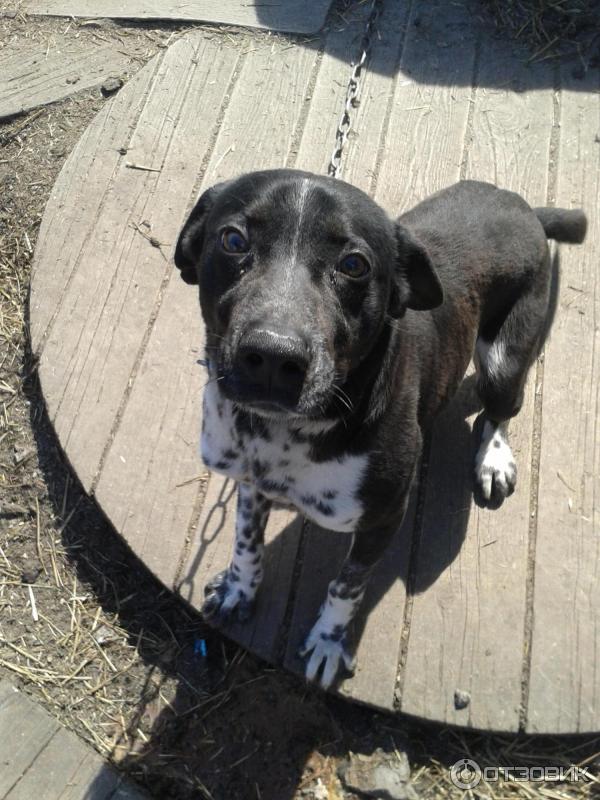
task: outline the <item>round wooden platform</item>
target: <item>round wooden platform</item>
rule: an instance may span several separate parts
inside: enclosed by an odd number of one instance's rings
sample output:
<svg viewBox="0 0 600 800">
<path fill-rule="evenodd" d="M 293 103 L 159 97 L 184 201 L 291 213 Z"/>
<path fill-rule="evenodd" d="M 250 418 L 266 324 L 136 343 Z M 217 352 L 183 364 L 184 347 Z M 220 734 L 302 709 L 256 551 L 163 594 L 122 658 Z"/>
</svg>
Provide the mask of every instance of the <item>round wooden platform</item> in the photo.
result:
<svg viewBox="0 0 600 800">
<path fill-rule="evenodd" d="M 445 21 L 447 3 L 428 3 L 411 12 L 391 0 L 386 5 L 344 159 L 344 178 L 362 187 L 391 211 L 399 212 L 431 192 L 466 176 L 488 179 L 523 193 L 532 204 L 544 204 L 549 194 L 558 204 L 586 206 L 592 225 L 586 247 L 562 250 L 562 293 L 553 337 L 528 389 L 524 409 L 512 430 L 520 477 L 517 493 L 497 512 L 482 511 L 472 503 L 470 419 L 467 401 L 454 403 L 434 430 L 426 473 L 403 526 L 371 586 L 357 627 L 359 671 L 338 688 L 343 695 L 382 709 L 465 726 L 508 731 L 578 732 L 600 729 L 600 672 L 597 655 L 600 627 L 598 478 L 600 462 L 595 426 L 598 416 L 599 296 L 592 291 L 597 273 L 599 179 L 597 142 L 600 95 L 568 77 L 556 103 L 551 69 L 543 65 L 531 71 L 496 42 L 479 42 L 487 57 L 476 64 L 479 30 L 460 6 L 452 5 L 451 22 Z M 172 250 L 186 213 L 202 188 L 247 170 L 287 165 L 325 171 L 350 73 L 349 60 L 358 49 L 368 4 L 357 4 L 352 18 L 305 45 L 188 34 L 140 71 L 95 119 L 64 166 L 47 207 L 37 246 L 31 293 L 31 336 L 48 410 L 64 450 L 87 491 L 92 493 L 119 533 L 158 578 L 198 609 L 206 580 L 227 564 L 233 539 L 234 487 L 215 475 L 206 480 L 197 452 L 203 371 L 197 364 L 203 343 L 196 292 L 182 283 L 172 265 Z M 280 510 L 269 520 L 266 575 L 255 617 L 247 627 L 233 626 L 226 633 L 269 661 L 299 671 L 296 649 L 309 628 L 349 540 L 318 529 Z M 536 92 L 511 91 L 513 81 Z"/>
</svg>

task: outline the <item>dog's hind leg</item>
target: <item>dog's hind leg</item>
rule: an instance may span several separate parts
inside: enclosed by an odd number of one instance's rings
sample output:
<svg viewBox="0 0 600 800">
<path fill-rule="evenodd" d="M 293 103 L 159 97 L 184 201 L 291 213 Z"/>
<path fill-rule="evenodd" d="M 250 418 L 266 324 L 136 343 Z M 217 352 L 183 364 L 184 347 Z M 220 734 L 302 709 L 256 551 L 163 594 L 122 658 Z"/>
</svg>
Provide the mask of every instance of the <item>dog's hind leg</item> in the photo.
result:
<svg viewBox="0 0 600 800">
<path fill-rule="evenodd" d="M 242 483 L 238 489 L 238 497 L 234 554 L 228 568 L 217 575 L 205 587 L 205 599 L 202 609 L 203 616 L 213 622 L 226 618 L 234 613 L 238 620 L 243 622 L 249 618 L 253 609 L 255 597 L 263 576 L 264 531 L 266 526 L 271 505 L 271 501 L 264 497 L 253 485 Z"/>
<path fill-rule="evenodd" d="M 548 293 L 543 290 L 537 293 L 532 292 L 522 295 L 496 329 L 492 326 L 481 332 L 476 345 L 477 390 L 483 405 L 481 438 L 475 461 L 475 482 L 480 501 L 491 507 L 498 507 L 515 489 L 517 474 L 516 464 L 508 441 L 508 423 L 521 409 L 528 372 L 542 346 L 548 309 Z"/>
<path fill-rule="evenodd" d="M 496 423 L 488 419 L 484 419 L 482 434 L 475 461 L 475 468 L 476 486 L 485 505 L 496 507 L 501 504 L 506 497 L 512 494 L 516 485 L 517 471 L 512 451 L 509 444 L 507 435 L 508 421 Z"/>
</svg>

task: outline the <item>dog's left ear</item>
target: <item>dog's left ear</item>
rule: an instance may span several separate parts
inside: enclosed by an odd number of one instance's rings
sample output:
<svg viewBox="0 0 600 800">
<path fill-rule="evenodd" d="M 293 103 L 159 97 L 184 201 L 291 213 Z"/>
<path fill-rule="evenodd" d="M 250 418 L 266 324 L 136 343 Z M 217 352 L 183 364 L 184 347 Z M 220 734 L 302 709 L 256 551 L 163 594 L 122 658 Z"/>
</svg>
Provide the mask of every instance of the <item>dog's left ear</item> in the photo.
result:
<svg viewBox="0 0 600 800">
<path fill-rule="evenodd" d="M 182 279 L 189 284 L 198 284 L 197 267 L 204 243 L 206 219 L 212 208 L 216 198 L 226 183 L 221 183 L 210 188 L 201 195 L 186 221 L 177 241 L 174 257 L 175 266 L 180 270 Z"/>
<path fill-rule="evenodd" d="M 401 316 L 406 308 L 417 310 L 425 310 L 434 308 L 442 304 L 444 298 L 442 286 L 426 248 L 407 228 L 396 222 L 397 259 L 395 284 L 392 288 L 392 294 L 389 311 L 392 316 L 397 317 Z"/>
</svg>

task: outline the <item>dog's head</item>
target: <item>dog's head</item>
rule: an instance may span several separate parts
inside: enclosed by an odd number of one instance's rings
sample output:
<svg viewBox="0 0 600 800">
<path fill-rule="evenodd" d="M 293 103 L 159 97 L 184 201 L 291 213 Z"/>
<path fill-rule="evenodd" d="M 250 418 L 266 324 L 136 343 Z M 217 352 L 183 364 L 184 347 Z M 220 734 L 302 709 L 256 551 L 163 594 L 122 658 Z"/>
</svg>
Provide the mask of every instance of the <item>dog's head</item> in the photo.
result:
<svg viewBox="0 0 600 800">
<path fill-rule="evenodd" d="M 294 170 L 277 170 L 251 173 L 209 189 L 201 196 L 179 236 L 174 259 L 186 283 L 199 284 L 201 307 L 207 331 L 207 347 L 224 395 L 242 405 L 269 416 L 281 414 L 312 418 L 323 416 L 335 397 L 343 399 L 343 387 L 350 374 L 369 358 L 389 319 L 401 317 L 407 308 L 428 309 L 442 303 L 442 290 L 425 249 L 406 229 L 390 220 L 383 210 L 362 192 L 346 183 Z"/>
</svg>

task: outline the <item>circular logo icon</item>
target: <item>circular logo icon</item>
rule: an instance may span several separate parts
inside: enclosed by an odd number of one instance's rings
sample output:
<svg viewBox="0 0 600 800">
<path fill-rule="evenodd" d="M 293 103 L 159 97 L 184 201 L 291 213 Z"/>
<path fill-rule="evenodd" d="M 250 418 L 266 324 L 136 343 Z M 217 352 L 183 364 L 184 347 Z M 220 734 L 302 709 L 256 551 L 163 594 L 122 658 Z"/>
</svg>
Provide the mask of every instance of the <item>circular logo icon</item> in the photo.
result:
<svg viewBox="0 0 600 800">
<path fill-rule="evenodd" d="M 464 790 L 471 789 L 478 785 L 482 777 L 482 772 L 477 762 L 471 759 L 463 758 L 454 763 L 450 770 L 451 781 L 456 787 Z"/>
</svg>

